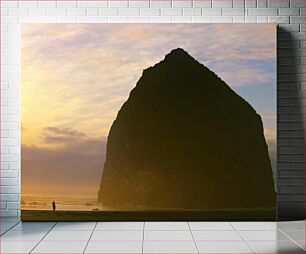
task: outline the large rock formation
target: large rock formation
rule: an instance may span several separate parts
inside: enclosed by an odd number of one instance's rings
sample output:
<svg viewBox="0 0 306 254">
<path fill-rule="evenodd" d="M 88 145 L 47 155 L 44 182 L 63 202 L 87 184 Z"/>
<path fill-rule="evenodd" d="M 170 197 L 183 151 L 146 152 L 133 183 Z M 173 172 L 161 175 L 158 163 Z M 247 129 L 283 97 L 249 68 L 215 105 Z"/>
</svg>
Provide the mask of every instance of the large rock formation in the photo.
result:
<svg viewBox="0 0 306 254">
<path fill-rule="evenodd" d="M 143 209 L 157 208 L 194 209 L 266 208 L 275 206 L 275 195 L 271 164 L 268 153 L 268 148 L 264 137 L 262 119 L 251 106 L 214 73 L 197 61 L 182 49 L 176 49 L 167 54 L 164 60 L 152 67 L 146 69 L 120 110 L 111 128 L 108 138 L 106 156 L 98 199 L 105 206 L 128 206 Z"/>
</svg>

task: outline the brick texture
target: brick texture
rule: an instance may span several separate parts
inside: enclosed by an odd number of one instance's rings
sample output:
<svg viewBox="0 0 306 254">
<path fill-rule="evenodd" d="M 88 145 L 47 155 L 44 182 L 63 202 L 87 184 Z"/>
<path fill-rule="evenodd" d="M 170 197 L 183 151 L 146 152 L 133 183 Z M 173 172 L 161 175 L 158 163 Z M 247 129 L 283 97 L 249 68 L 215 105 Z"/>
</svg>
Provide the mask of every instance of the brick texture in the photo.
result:
<svg viewBox="0 0 306 254">
<path fill-rule="evenodd" d="M 20 80 L 19 24 L 23 22 L 58 22 L 63 23 L 90 22 L 94 23 L 105 22 L 149 22 L 153 23 L 170 22 L 237 22 L 241 23 L 274 22 L 279 24 L 278 33 L 278 90 L 277 108 L 278 112 L 278 143 L 277 194 L 277 214 L 279 220 L 304 218 L 305 212 L 304 196 L 305 192 L 305 164 L 304 117 L 305 53 L 305 0 L 299 0 L 172 0 L 166 0 L 76 1 L 9 1 L 3 0 L 1 4 L 1 161 L 1 196 L 1 216 L 8 216 L 15 217 L 20 215 L 20 93 L 19 79 Z"/>
</svg>

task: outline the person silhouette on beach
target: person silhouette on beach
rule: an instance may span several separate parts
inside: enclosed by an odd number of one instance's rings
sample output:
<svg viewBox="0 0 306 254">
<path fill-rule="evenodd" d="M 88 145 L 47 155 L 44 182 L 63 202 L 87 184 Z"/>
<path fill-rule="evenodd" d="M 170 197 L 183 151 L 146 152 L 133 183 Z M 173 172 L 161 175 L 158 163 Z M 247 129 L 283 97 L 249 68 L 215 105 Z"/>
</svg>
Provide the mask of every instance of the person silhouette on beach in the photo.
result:
<svg viewBox="0 0 306 254">
<path fill-rule="evenodd" d="M 54 211 L 56 210 L 56 205 L 54 200 L 52 203 L 53 212 Z"/>
</svg>

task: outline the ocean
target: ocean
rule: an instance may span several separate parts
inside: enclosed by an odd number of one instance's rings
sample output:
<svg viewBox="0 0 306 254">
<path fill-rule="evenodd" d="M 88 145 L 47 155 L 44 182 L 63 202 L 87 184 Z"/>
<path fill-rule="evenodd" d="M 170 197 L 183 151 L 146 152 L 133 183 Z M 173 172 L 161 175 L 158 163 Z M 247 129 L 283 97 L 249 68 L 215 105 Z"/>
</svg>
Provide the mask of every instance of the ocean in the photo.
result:
<svg viewBox="0 0 306 254">
<path fill-rule="evenodd" d="M 30 196 L 21 196 L 21 210 L 52 210 L 52 202 L 54 201 L 56 205 L 56 210 L 71 211 L 94 211 L 101 210 L 97 202 L 97 198 L 87 197 L 50 197 Z"/>
</svg>

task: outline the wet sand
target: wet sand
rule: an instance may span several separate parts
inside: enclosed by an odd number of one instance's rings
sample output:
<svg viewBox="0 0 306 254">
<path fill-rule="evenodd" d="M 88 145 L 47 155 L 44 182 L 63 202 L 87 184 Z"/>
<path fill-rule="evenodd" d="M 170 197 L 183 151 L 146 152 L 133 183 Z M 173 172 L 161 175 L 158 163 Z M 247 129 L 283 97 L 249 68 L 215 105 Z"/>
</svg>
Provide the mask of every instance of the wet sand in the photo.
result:
<svg viewBox="0 0 306 254">
<path fill-rule="evenodd" d="M 276 221 L 276 211 L 274 207 L 270 209 L 234 210 L 184 210 L 186 211 L 178 210 L 166 210 L 160 211 L 156 210 L 152 211 L 126 210 L 116 210 L 94 211 L 60 211 L 38 210 L 21 210 L 21 217 L 22 221 Z"/>
</svg>

